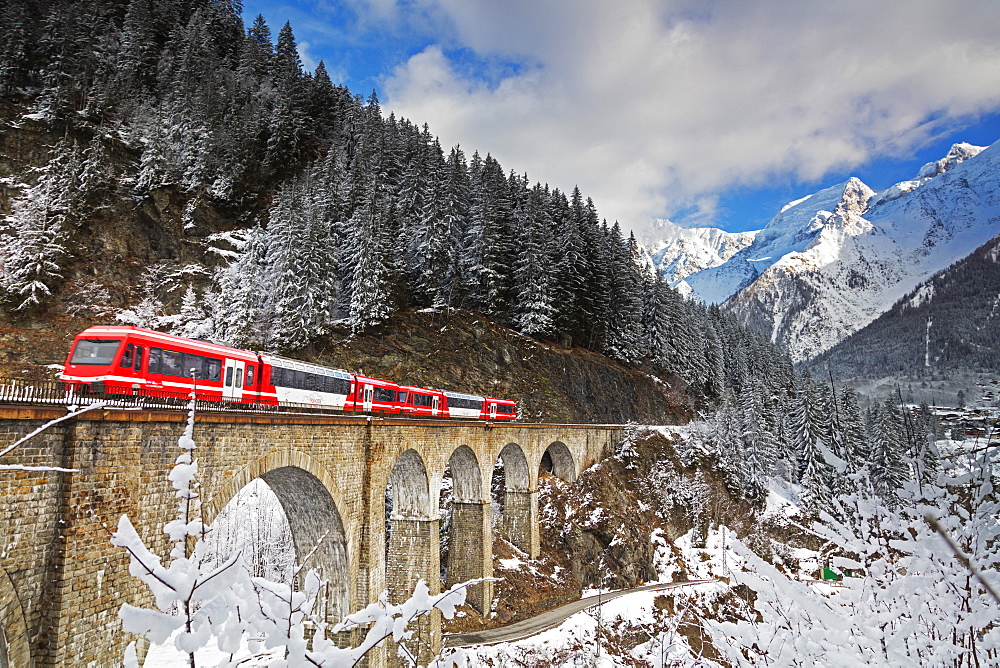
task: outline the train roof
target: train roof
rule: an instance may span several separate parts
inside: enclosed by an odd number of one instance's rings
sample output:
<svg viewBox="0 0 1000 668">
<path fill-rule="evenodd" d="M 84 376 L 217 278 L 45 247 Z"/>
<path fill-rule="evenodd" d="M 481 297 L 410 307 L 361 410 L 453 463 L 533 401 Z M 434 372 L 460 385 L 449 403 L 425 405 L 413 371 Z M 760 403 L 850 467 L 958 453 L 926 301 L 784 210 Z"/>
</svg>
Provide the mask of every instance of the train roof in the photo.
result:
<svg viewBox="0 0 1000 668">
<path fill-rule="evenodd" d="M 75 339 L 86 338 L 93 336 L 101 337 L 114 336 L 126 336 L 130 334 L 138 334 L 148 339 L 152 339 L 165 345 L 172 345 L 176 347 L 184 346 L 197 349 L 202 352 L 228 353 L 232 356 L 238 356 L 250 359 L 256 359 L 256 354 L 251 352 L 207 341 L 182 337 L 141 327 L 125 325 L 103 325 L 88 328 L 77 335 Z"/>
<path fill-rule="evenodd" d="M 453 392 L 447 391 L 442 391 L 446 396 L 452 398 L 474 400 L 481 401 L 485 398 L 481 396 Z"/>
<path fill-rule="evenodd" d="M 349 380 L 356 375 L 341 369 L 336 369 L 298 360 L 283 357 L 269 353 L 259 353 L 261 359 L 275 366 L 324 375 Z"/>
</svg>

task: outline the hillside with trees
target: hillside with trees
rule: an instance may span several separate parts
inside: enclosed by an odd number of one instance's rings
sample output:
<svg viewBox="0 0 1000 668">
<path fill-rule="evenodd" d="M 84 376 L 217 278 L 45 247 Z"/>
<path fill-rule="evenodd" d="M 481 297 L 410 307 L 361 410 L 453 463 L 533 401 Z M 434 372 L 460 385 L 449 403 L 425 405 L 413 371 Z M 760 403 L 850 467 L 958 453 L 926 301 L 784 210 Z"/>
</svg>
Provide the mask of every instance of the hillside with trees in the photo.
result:
<svg viewBox="0 0 1000 668">
<path fill-rule="evenodd" d="M 0 235 L 5 331 L 0 352 L 10 370 L 28 362 L 59 363 L 70 334 L 92 323 L 115 320 L 256 349 L 309 354 L 328 339 L 391 331 L 393 315 L 427 308 L 471 310 L 521 334 L 566 348 L 580 348 L 682 379 L 695 395 L 715 400 L 745 373 L 746 360 L 726 357 L 724 350 L 739 350 L 756 364 L 791 370 L 782 353 L 717 312 L 686 302 L 641 264 L 637 240 L 601 218 L 593 201 L 575 188 L 565 191 L 505 170 L 489 153 L 442 147 L 429 128 L 383 112 L 375 93 L 364 98 L 331 81 L 323 62 L 311 73 L 303 69 L 289 23 L 274 34 L 260 15 L 246 28 L 239 3 L 212 0 L 76 3 L 60 0 L 32 3 L 14 1 L 3 8 L 0 74 L 5 82 L 0 146 L 1 209 L 6 215 Z"/>
</svg>

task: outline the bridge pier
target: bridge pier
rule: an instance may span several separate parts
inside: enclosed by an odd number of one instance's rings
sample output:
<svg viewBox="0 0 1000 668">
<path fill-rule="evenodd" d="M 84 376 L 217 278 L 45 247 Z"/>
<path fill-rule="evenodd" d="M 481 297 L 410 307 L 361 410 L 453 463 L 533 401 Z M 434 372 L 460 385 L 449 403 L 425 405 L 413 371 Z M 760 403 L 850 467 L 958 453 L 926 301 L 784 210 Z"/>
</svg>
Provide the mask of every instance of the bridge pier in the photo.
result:
<svg viewBox="0 0 1000 668">
<path fill-rule="evenodd" d="M 411 596 L 418 580 L 425 579 L 431 595 L 440 593 L 439 519 L 430 520 L 415 518 L 392 518 L 391 523 L 386 574 L 389 602 L 395 605 L 404 602 Z M 426 663 L 441 650 L 441 614 L 436 610 L 419 620 L 413 640 L 407 643 L 407 648 L 417 654 L 418 662 Z M 393 661 L 396 657 L 391 657 L 390 664 L 396 665 Z"/>
<path fill-rule="evenodd" d="M 538 490 L 530 491 L 506 490 L 504 496 L 504 506 L 502 520 L 502 531 L 505 538 L 516 547 L 528 554 L 531 559 L 538 558 L 540 551 L 540 536 L 538 524 Z"/>
<path fill-rule="evenodd" d="M 455 501 L 452 505 L 451 531 L 448 550 L 446 587 L 473 579 L 492 577 L 492 511 L 489 503 Z M 493 582 L 484 582 L 467 587 L 467 602 L 484 615 L 488 615 L 492 606 L 493 590 Z"/>
</svg>

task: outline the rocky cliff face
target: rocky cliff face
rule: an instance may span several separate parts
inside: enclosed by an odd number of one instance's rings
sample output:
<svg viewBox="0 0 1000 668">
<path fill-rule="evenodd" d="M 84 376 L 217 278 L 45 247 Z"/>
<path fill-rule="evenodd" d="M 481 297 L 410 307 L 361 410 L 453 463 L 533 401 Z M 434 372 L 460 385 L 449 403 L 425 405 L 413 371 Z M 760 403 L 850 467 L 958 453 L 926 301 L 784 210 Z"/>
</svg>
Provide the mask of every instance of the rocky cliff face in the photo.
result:
<svg viewBox="0 0 1000 668">
<path fill-rule="evenodd" d="M 4 219 L 11 213 L 12 203 L 38 182 L 59 143 L 100 154 L 101 170 L 84 198 L 74 203 L 82 215 L 74 216 L 64 232 L 68 237 L 67 252 L 52 299 L 43 307 L 15 311 L 16 302 L 3 304 L 0 310 L 0 375 L 46 375 L 44 365 L 63 362 L 73 335 L 89 326 L 109 322 L 112 313 L 140 302 L 143 277 L 155 267 L 167 274 L 185 272 L 185 281 L 202 286 L 207 285 L 209 273 L 221 260 L 209 250 L 208 235 L 241 225 L 237 213 L 220 208 L 212 201 L 172 186 L 157 188 L 138 198 L 131 189 L 138 155 L 112 132 L 102 132 L 83 122 L 62 135 L 55 127 L 25 115 L 25 108 L 9 100 L 0 100 L 0 214 Z M 179 304 L 182 294 L 173 295 Z"/>
</svg>

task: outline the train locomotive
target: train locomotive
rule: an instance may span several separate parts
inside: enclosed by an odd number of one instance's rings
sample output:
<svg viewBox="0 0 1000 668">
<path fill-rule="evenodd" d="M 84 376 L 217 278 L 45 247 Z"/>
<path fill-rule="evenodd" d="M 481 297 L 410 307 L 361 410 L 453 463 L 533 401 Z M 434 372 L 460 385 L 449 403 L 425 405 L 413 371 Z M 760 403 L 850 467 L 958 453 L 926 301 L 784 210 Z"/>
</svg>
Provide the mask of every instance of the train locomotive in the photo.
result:
<svg viewBox="0 0 1000 668">
<path fill-rule="evenodd" d="M 410 417 L 444 417 L 489 420 L 514 420 L 517 416 L 516 404 L 512 401 L 400 384 L 265 353 L 251 352 L 131 326 L 99 326 L 89 328 L 76 336 L 59 379 L 70 390 L 81 393 L 133 394 L 167 397 L 189 397 L 194 386 L 198 399 L 249 405 L 306 407 L 372 414 L 393 414 Z"/>
</svg>

